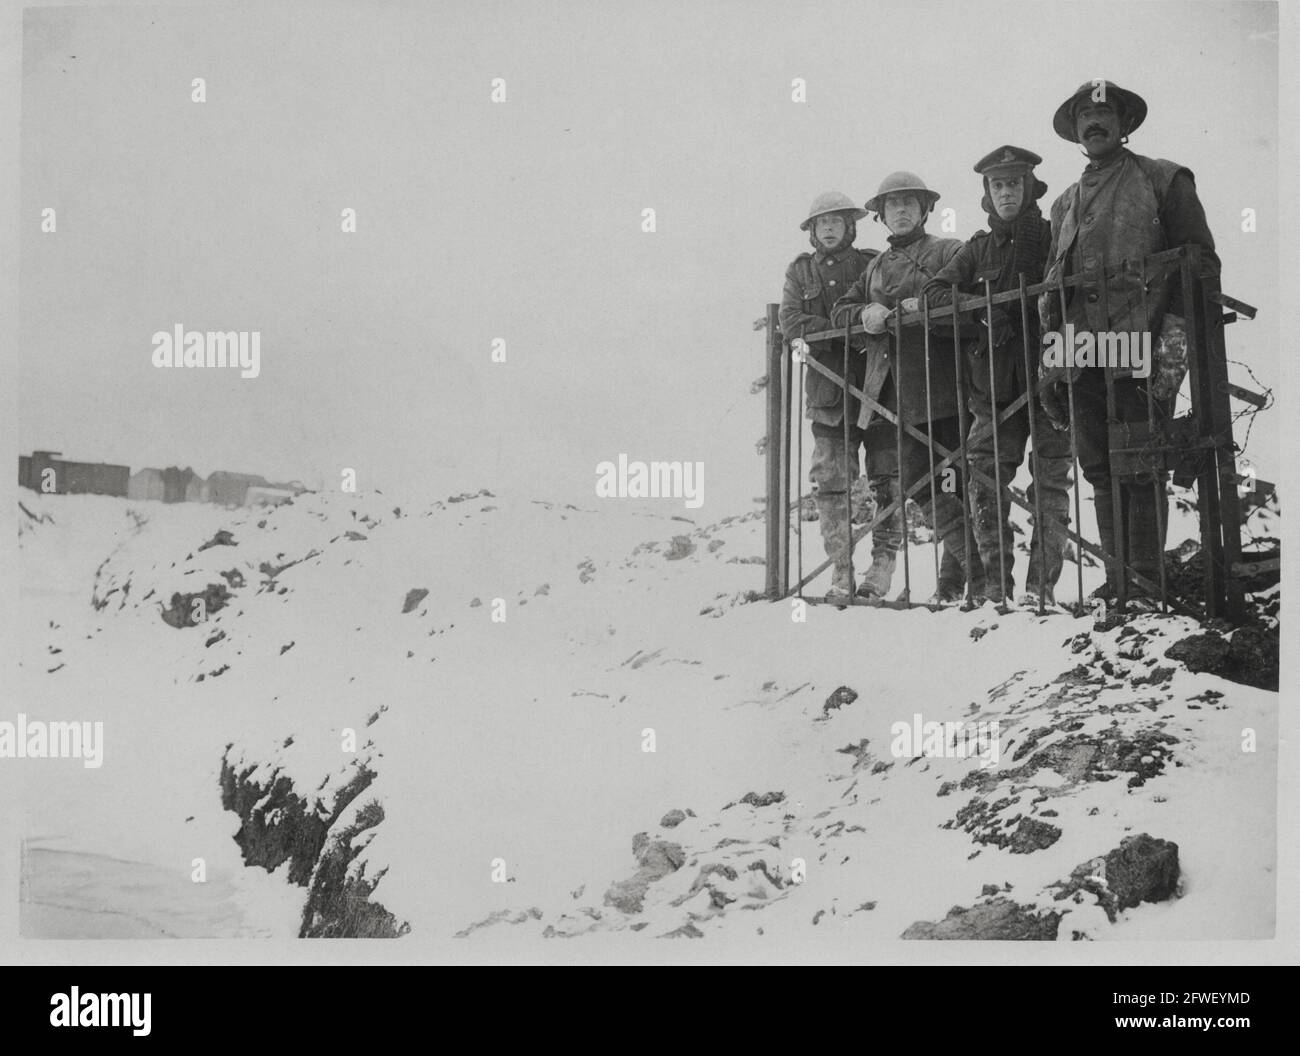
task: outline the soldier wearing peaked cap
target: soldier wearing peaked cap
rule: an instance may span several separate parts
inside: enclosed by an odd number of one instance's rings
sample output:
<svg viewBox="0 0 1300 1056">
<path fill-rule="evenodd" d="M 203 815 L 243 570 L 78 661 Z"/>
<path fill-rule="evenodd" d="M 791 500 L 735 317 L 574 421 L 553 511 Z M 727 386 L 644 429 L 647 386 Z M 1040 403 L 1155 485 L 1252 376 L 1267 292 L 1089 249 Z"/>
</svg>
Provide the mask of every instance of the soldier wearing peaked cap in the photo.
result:
<svg viewBox="0 0 1300 1056">
<path fill-rule="evenodd" d="M 903 349 L 894 349 L 888 322 L 898 309 L 914 311 L 924 284 L 960 250 L 962 242 L 927 234 L 924 222 L 940 196 L 913 172 L 899 171 L 887 175 L 866 205 L 890 229 L 889 249 L 875 258 L 855 284 L 832 308 L 836 327 L 860 318 L 867 333 L 862 391 L 899 416 L 902 422 L 927 432 L 935 445 L 950 450 L 959 444 L 958 398 L 952 352 L 933 351 L 928 366 L 924 352 L 917 353 L 905 339 Z M 876 500 L 883 508 L 929 474 L 932 447 L 905 432 L 899 445 L 894 426 L 864 405 L 858 422 L 866 431 L 866 458 Z M 922 488 L 914 498 L 943 544 L 944 558 L 933 602 L 957 601 L 965 590 L 965 565 L 969 558 L 972 592 L 983 593 L 983 569 L 973 548 L 968 555 L 961 496 L 937 489 L 932 502 L 930 488 Z M 873 538 L 873 563 L 857 593 L 868 598 L 882 598 L 888 591 L 905 525 L 901 509 Z M 895 539 L 897 545 L 883 545 L 883 541 Z M 888 480 L 888 488 L 876 484 Z"/>
<path fill-rule="evenodd" d="M 808 232 L 813 251 L 800 254 L 787 268 L 778 320 L 784 337 L 793 343 L 808 334 L 831 330 L 831 304 L 858 279 L 877 251 L 855 248 L 856 222 L 867 214 L 847 196 L 834 190 L 816 196 L 799 228 Z M 824 547 L 833 564 L 833 579 L 827 597 L 849 597 L 855 588 L 850 578 L 851 515 L 850 496 L 857 474 L 863 434 L 856 426 L 857 401 L 850 397 L 850 451 L 845 451 L 843 420 L 844 396 L 841 388 L 816 370 L 806 371 L 806 417 L 812 421 L 814 447 L 810 469 Z M 807 354 L 839 376 L 843 370 L 843 345 L 832 340 L 810 343 Z M 862 383 L 862 356 L 850 356 L 850 380 L 856 387 Z"/>
<path fill-rule="evenodd" d="M 1015 304 L 995 306 L 988 320 L 980 310 L 981 335 L 966 346 L 966 375 L 972 419 L 967 450 L 971 466 L 988 479 L 972 478 L 970 489 L 975 537 L 987 578 L 987 597 L 997 603 L 1013 597 L 1014 537 L 1010 520 L 1010 485 L 1024 459 L 1030 436 L 1030 417 L 1024 408 L 1001 424 L 993 441 L 997 412 L 1020 397 L 1036 380 L 1041 345 L 1036 311 L 1030 314 L 1028 333 L 1022 332 L 1022 315 Z M 1027 286 L 1042 281 L 1050 240 L 1050 226 L 1037 205 L 1047 188 L 1033 173 L 1042 157 L 1023 148 L 1004 144 L 983 157 L 973 167 L 983 180 L 982 206 L 988 216 L 988 230 L 977 232 L 924 289 L 930 305 L 950 304 L 953 285 L 963 294 L 984 294 L 986 281 L 994 294 L 1018 289 L 1022 275 Z M 1040 414 L 1036 423 L 1034 474 L 1028 496 L 1042 512 L 1068 525 L 1071 464 L 1068 437 L 1043 422 Z M 1066 538 L 1051 519 L 1035 525 L 1022 604 L 1037 606 L 1040 589 L 1045 603 L 1054 604 L 1054 588 L 1061 571 Z M 1003 493 L 999 498 L 994 481 L 1000 481 Z"/>
<path fill-rule="evenodd" d="M 1157 420 L 1173 416 L 1175 398 L 1187 371 L 1186 312 L 1178 272 L 1143 287 L 1139 263 L 1145 256 L 1187 244 L 1200 246 L 1202 265 L 1216 275 L 1220 265 L 1191 171 L 1175 162 L 1141 156 L 1127 149 L 1127 137 L 1145 121 L 1148 106 L 1140 96 L 1109 81 L 1085 82 L 1056 109 L 1052 127 L 1062 139 L 1081 145 L 1088 158 L 1081 178 L 1052 203 L 1047 281 L 1082 273 L 1095 275 L 1094 280 L 1067 290 L 1063 316 L 1058 295 L 1040 295 L 1039 314 L 1045 335 L 1072 323 L 1075 332 L 1150 334 L 1154 360 L 1149 378 L 1117 376 L 1113 382 L 1118 422 L 1146 421 L 1149 388 Z M 1073 379 L 1079 463 L 1084 476 L 1093 487 L 1100 540 L 1108 554 L 1117 553 L 1113 514 L 1118 504 L 1125 561 L 1150 580 L 1158 576 L 1159 553 L 1165 544 L 1158 527 L 1168 522 L 1164 474 L 1154 491 L 1149 481 L 1121 483 L 1118 495 L 1112 488 L 1104 369 L 1055 364 L 1044 376 L 1061 379 L 1042 394 L 1043 408 L 1061 428 L 1069 428 L 1064 381 Z M 1118 570 L 1111 564 L 1104 594 L 1115 595 Z M 1110 272 L 1102 292 L 1101 268 Z M 1146 607 L 1150 598 L 1135 599 Z"/>
</svg>

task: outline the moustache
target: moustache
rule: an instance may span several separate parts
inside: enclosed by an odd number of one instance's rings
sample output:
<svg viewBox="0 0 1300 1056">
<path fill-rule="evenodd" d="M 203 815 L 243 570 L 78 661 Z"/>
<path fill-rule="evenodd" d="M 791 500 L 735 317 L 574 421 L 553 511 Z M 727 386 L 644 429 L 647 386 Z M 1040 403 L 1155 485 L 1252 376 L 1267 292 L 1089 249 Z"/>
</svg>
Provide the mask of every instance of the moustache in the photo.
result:
<svg viewBox="0 0 1300 1056">
<path fill-rule="evenodd" d="M 1104 126 L 1091 125 L 1086 128 L 1084 134 L 1085 138 L 1095 132 L 1104 135 L 1108 133 Z"/>
</svg>

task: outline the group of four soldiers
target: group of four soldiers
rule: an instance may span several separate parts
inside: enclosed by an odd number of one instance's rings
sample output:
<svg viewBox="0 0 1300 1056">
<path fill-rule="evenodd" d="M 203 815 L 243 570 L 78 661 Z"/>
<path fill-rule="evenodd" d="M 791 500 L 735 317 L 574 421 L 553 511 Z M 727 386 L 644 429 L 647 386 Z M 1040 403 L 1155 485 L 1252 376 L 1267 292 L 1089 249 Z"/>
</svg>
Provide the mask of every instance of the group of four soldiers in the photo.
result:
<svg viewBox="0 0 1300 1056">
<path fill-rule="evenodd" d="M 939 448 L 955 452 L 962 442 L 959 399 L 968 405 L 969 488 L 922 487 L 912 493 L 943 547 L 935 603 L 960 600 L 969 578 L 972 601 L 1052 605 L 1066 550 L 1073 460 L 1072 433 L 1082 475 L 1092 485 L 1102 549 L 1116 554 L 1116 504 L 1125 563 L 1149 581 L 1157 576 L 1167 514 L 1165 478 L 1112 484 L 1106 380 L 1104 367 L 1041 366 L 1043 335 L 1062 330 L 1151 334 L 1154 364 L 1147 378 L 1112 369 L 1116 422 L 1169 418 L 1187 368 L 1186 311 L 1177 274 L 1148 283 L 1138 261 L 1167 248 L 1198 244 L 1205 274 L 1217 274 L 1219 263 L 1190 170 L 1175 163 L 1142 157 L 1126 149 L 1127 137 L 1145 120 L 1147 107 L 1138 94 L 1100 79 L 1080 86 L 1056 111 L 1052 125 L 1059 136 L 1082 147 L 1089 160 L 1080 179 L 1055 200 L 1048 220 L 1037 204 L 1048 188 L 1034 174 L 1041 157 L 1020 147 L 1000 146 L 977 163 L 989 225 L 966 242 L 929 235 L 924 225 L 939 196 L 912 172 L 892 172 L 862 209 L 838 191 L 818 195 L 802 224 L 813 246 L 787 269 L 779 320 L 784 337 L 839 378 L 846 362 L 843 340 L 803 341 L 804 336 L 862 323 L 847 358 L 849 384 L 930 439 L 925 443 L 844 392 L 839 382 L 816 369 L 807 370 L 807 414 L 814 438 L 811 469 L 822 536 L 834 575 L 826 596 L 881 601 L 890 589 L 906 526 L 903 505 L 872 530 L 872 560 L 858 585 L 852 581 L 852 521 L 849 499 L 862 451 L 868 485 L 881 511 L 929 474 Z M 910 346 L 895 347 L 889 331 L 894 313 L 950 304 L 954 286 L 962 294 L 996 294 L 1081 273 L 1096 277 L 1059 295 L 1046 292 L 1023 314 L 1016 301 L 976 313 L 980 338 L 963 340 L 961 378 L 951 355 L 927 357 Z M 998 423 L 999 412 L 1037 388 L 1029 501 L 1038 510 L 1023 593 L 1015 596 L 1010 487 L 1031 440 L 1028 405 Z M 855 248 L 856 222 L 871 212 L 889 229 L 888 250 Z M 1111 562 L 1101 596 L 1114 597 L 1120 569 Z M 1149 592 L 1129 588 L 1130 604 L 1153 606 Z"/>
</svg>

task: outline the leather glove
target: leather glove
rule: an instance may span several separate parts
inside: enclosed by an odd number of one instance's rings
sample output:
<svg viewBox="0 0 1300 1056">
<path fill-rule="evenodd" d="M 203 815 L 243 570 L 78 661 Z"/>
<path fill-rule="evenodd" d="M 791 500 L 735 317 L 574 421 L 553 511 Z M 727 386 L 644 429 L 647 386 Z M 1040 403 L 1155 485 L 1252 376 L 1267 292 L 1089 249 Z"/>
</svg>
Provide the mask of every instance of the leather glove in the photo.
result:
<svg viewBox="0 0 1300 1056">
<path fill-rule="evenodd" d="M 1157 399 L 1166 399 L 1177 394 L 1188 371 L 1188 358 L 1187 337 L 1183 318 L 1166 312 L 1163 320 L 1160 333 L 1154 351 L 1151 378 L 1149 382 L 1152 394 Z"/>
<path fill-rule="evenodd" d="M 887 329 L 887 321 L 892 314 L 892 310 L 881 304 L 873 302 L 864 308 L 861 314 L 861 320 L 865 330 L 871 334 L 884 334 Z"/>
<path fill-rule="evenodd" d="M 1042 411 L 1054 428 L 1059 431 L 1067 431 L 1069 427 L 1069 414 L 1068 391 L 1063 383 L 1056 382 L 1042 389 L 1039 394 L 1039 403 Z"/>
<path fill-rule="evenodd" d="M 1078 365 L 1041 366 L 1039 374 L 1039 381 L 1048 383 L 1040 390 L 1039 402 L 1045 414 L 1056 428 L 1063 431 L 1069 429 L 1069 416 L 1068 385 L 1079 379 L 1083 368 Z"/>
<path fill-rule="evenodd" d="M 1006 314 L 999 308 L 994 308 L 992 316 L 993 348 L 1000 348 L 1008 342 L 1013 333 L 1013 329 L 1010 321 Z M 977 357 L 988 350 L 989 344 L 988 326 L 982 313 L 979 321 L 981 327 L 977 344 L 974 353 Z"/>
<path fill-rule="evenodd" d="M 1045 333 L 1060 329 L 1060 305 L 1058 293 L 1054 290 L 1048 290 L 1038 296 L 1037 305 L 1041 333 Z"/>
</svg>

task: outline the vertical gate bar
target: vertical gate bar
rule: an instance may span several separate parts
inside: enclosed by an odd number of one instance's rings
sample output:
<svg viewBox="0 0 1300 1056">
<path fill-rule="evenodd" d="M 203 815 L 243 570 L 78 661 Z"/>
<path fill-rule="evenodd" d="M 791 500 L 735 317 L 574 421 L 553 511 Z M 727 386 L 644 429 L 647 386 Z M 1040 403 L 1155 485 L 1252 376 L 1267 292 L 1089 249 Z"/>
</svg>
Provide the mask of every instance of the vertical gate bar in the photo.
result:
<svg viewBox="0 0 1300 1056">
<path fill-rule="evenodd" d="M 1028 345 L 1029 327 L 1025 276 L 1022 271 L 1018 276 L 1019 282 L 1019 304 L 1021 316 L 1022 347 L 1025 363 L 1025 374 L 1028 397 L 1026 408 L 1031 446 L 1031 471 L 1033 479 L 1033 509 L 1034 522 L 1032 538 L 1037 535 L 1039 541 L 1039 587 L 1038 616 L 1045 614 L 1046 574 L 1046 527 L 1042 522 L 1040 492 L 1041 478 L 1034 406 L 1037 396 L 1036 386 L 1038 373 L 1033 367 Z"/>
<path fill-rule="evenodd" d="M 894 315 L 894 328 L 895 336 L 894 351 L 891 367 L 896 408 L 896 447 L 899 512 L 902 524 L 902 547 L 904 578 L 903 604 L 911 604 L 909 538 L 906 491 L 908 487 L 903 474 L 903 428 L 904 416 L 900 366 L 902 343 L 901 312 L 896 307 Z"/>
<path fill-rule="evenodd" d="M 1152 482 L 1159 541 L 1158 553 L 1161 612 L 1168 613 L 1167 569 L 1165 555 L 1165 504 L 1167 491 L 1165 479 L 1166 468 L 1164 455 L 1162 454 L 1159 467 L 1152 470 Z M 1146 286 L 1146 257 L 1139 258 L 1139 301 L 1145 328 L 1149 327 L 1149 313 Z M 1148 436 L 1154 438 L 1156 434 L 1155 425 L 1155 401 L 1152 389 L 1152 379 L 1149 373 L 1146 383 L 1148 426 Z M 1169 436 L 1163 435 L 1164 447 L 1168 450 Z M 1165 422 L 1170 421 L 1172 416 L 1165 415 Z"/>
<path fill-rule="evenodd" d="M 849 390 L 851 379 L 850 369 L 851 341 L 851 330 L 853 323 L 853 313 L 849 311 L 845 324 L 842 380 L 843 454 L 843 463 L 846 509 L 846 533 L 845 540 L 848 575 L 848 603 L 853 605 L 856 589 L 856 580 L 853 564 L 854 535 L 853 520 L 853 483 L 849 470 L 851 426 L 849 418 L 850 402 Z M 856 461 L 857 453 L 855 449 L 852 455 Z"/>
<path fill-rule="evenodd" d="M 797 591 L 798 595 L 802 600 L 803 592 L 802 500 L 802 482 L 803 462 L 802 451 L 804 388 L 806 368 L 805 358 L 806 352 L 801 352 L 799 359 L 798 390 L 795 408 L 796 452 L 797 464 L 794 472 L 797 499 L 796 514 L 796 537 Z M 802 348 L 808 348 L 805 343 Z"/>
<path fill-rule="evenodd" d="M 781 489 L 783 517 L 780 538 L 780 589 L 782 599 L 789 595 L 790 545 L 790 526 L 789 509 L 791 466 L 790 462 L 791 432 L 794 427 L 791 418 L 792 390 L 792 353 L 789 341 L 783 341 L 782 356 L 782 387 L 783 399 L 782 422 L 782 480 Z"/>
<path fill-rule="evenodd" d="M 1003 528 L 1002 510 L 1000 449 L 998 435 L 999 431 L 994 362 L 994 348 L 992 315 L 993 309 L 990 279 L 985 278 L 985 324 L 988 347 L 987 351 L 988 363 L 990 402 L 992 410 L 995 497 L 999 548 L 999 593 L 1003 599 L 999 608 L 1007 609 L 1005 556 L 1002 535 Z M 986 578 L 989 570 L 985 569 Z"/>
<path fill-rule="evenodd" d="M 927 421 L 933 422 L 930 361 L 931 349 L 931 338 L 929 324 L 928 298 L 923 295 L 921 307 L 923 318 L 926 398 L 927 412 Z M 934 450 L 932 444 L 928 447 L 929 461 L 929 477 L 932 514 L 937 511 Z M 937 532 L 931 530 L 935 572 L 936 592 L 940 579 L 940 544 Z"/>
<path fill-rule="evenodd" d="M 1074 483 L 1075 522 L 1079 536 L 1083 536 L 1083 525 L 1081 515 L 1081 476 L 1079 466 L 1077 432 L 1073 378 L 1071 372 L 1067 371 L 1067 386 L 1070 445 Z M 1086 610 L 1083 588 L 1083 578 L 1082 565 L 1085 552 L 1081 546 L 1075 546 L 1078 596 L 1076 615 L 1081 617 Z M 1064 329 L 1067 317 L 1067 309 L 1063 274 L 1058 279 L 1058 294 L 1061 316 L 1061 324 Z"/>
<path fill-rule="evenodd" d="M 953 307 L 952 324 L 959 431 L 959 478 L 961 486 L 961 501 L 965 550 L 967 555 L 964 571 L 965 579 L 965 596 L 968 602 L 973 601 L 972 592 L 973 588 L 971 570 L 973 563 L 970 557 L 975 545 L 971 526 L 967 437 L 968 430 L 965 400 L 966 387 L 965 383 L 959 317 L 956 308 L 959 296 L 958 286 L 954 284 L 951 289 L 951 303 Z"/>
<path fill-rule="evenodd" d="M 780 416 L 781 402 L 780 351 L 781 341 L 778 318 L 778 305 L 769 303 L 766 307 L 766 368 L 767 386 L 765 448 L 766 460 L 765 590 L 768 600 L 778 600 L 780 583 L 778 566 L 780 519 L 786 514 L 780 507 Z"/>
<path fill-rule="evenodd" d="M 1204 351 L 1199 328 L 1197 324 L 1194 276 L 1199 284 L 1200 268 L 1200 247 L 1186 246 L 1180 264 L 1180 278 L 1184 304 L 1186 336 L 1189 350 L 1189 377 L 1194 417 L 1197 423 L 1198 438 L 1203 440 L 1213 436 L 1217 425 L 1212 408 L 1212 386 L 1208 381 L 1208 363 L 1203 355 L 1192 357 L 1191 350 Z M 1211 465 L 1198 474 L 1197 485 L 1201 528 L 1206 618 L 1213 619 L 1221 614 L 1221 580 L 1223 557 L 1221 541 L 1221 513 L 1218 498 L 1217 452 L 1212 452 Z"/>
<path fill-rule="evenodd" d="M 1211 420 L 1218 441 L 1215 453 L 1218 472 L 1220 521 L 1222 530 L 1223 568 L 1222 581 L 1225 594 L 1225 614 L 1230 623 L 1239 624 L 1245 617 L 1245 598 L 1238 568 L 1241 558 L 1241 535 L 1242 515 L 1237 476 L 1232 416 L 1228 388 L 1228 367 L 1222 310 L 1212 298 L 1220 289 L 1218 277 L 1210 276 L 1199 281 L 1195 286 L 1200 298 L 1196 317 L 1206 364 Z"/>
<path fill-rule="evenodd" d="M 1116 584 L 1116 609 L 1122 613 L 1126 609 L 1128 590 L 1127 562 L 1129 558 L 1127 533 L 1131 513 L 1124 484 L 1120 480 L 1110 442 L 1111 427 L 1119 421 L 1113 371 L 1109 364 L 1103 364 L 1103 377 L 1106 395 L 1108 469 L 1112 494 L 1112 529 L 1114 534 L 1115 562 L 1117 571 Z M 1103 262 L 1101 266 L 1098 287 L 1101 317 L 1110 325 L 1108 287 L 1111 276 L 1109 265 Z M 1098 335 L 1094 331 L 1094 344 Z"/>
</svg>

